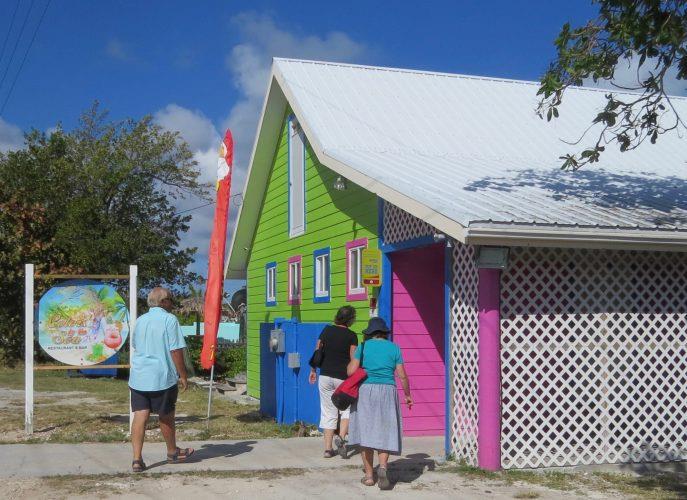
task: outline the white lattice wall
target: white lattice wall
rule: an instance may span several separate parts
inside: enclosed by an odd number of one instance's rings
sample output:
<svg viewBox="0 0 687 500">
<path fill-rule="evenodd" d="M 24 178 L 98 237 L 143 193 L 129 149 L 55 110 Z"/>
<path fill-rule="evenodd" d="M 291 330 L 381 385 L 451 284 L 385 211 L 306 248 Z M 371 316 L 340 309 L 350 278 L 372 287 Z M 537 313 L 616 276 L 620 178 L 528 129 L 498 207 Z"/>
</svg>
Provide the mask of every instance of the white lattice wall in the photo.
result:
<svg viewBox="0 0 687 500">
<path fill-rule="evenodd" d="M 502 369 L 502 465 L 506 468 L 536 467 L 602 463 L 687 460 L 687 254 L 521 248 L 512 250 L 509 266 L 502 274 L 501 309 Z"/>
<path fill-rule="evenodd" d="M 434 227 L 410 214 L 390 203 L 384 201 L 383 208 L 383 239 L 385 244 L 392 244 L 434 234 L 437 232 Z"/>
<path fill-rule="evenodd" d="M 478 296 L 478 272 L 475 264 L 473 247 L 462 245 L 452 241 L 452 288 L 450 300 L 450 359 L 446 360 L 450 368 L 451 379 L 448 383 L 450 388 L 449 425 L 451 451 L 457 460 L 462 460 L 471 465 L 477 466 L 477 410 L 478 314 L 477 302 Z M 389 203 L 385 202 L 383 207 L 384 243 L 393 244 L 437 233 L 434 227 Z"/>
<path fill-rule="evenodd" d="M 478 291 L 479 277 L 474 258 L 474 247 L 454 243 L 452 270 L 452 287 L 450 305 L 451 330 L 450 347 L 451 398 L 450 413 L 450 441 L 453 453 L 457 460 L 462 460 L 470 465 L 477 466 L 478 408 Z"/>
</svg>

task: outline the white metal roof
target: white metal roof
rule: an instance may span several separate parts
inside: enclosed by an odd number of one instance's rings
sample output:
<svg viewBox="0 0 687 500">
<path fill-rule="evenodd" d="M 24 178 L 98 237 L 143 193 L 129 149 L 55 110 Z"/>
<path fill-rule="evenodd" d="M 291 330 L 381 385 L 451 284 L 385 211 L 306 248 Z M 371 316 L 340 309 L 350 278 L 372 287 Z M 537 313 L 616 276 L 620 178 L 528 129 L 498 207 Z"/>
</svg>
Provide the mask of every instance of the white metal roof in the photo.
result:
<svg viewBox="0 0 687 500">
<path fill-rule="evenodd" d="M 547 122 L 536 116 L 538 83 L 500 79 L 301 60 L 275 59 L 270 83 L 252 155 L 245 200 L 233 237 L 227 276 L 242 278 L 284 110 L 291 106 L 319 160 L 329 168 L 463 242 L 479 244 L 534 244 L 538 245 L 608 247 L 610 242 L 624 241 L 627 248 L 665 244 L 687 250 L 687 139 L 679 133 L 664 134 L 654 146 L 647 142 L 635 151 L 621 153 L 611 144 L 598 162 L 572 174 L 560 170 L 560 155 L 581 151 L 582 147 L 564 143 L 577 140 L 605 103 L 605 89 L 569 88 L 557 119 Z M 687 115 L 687 99 L 676 97 L 671 100 L 684 119 Z M 593 129 L 587 137 L 586 145 L 595 138 Z"/>
<path fill-rule="evenodd" d="M 476 223 L 526 223 L 631 228 L 687 228 L 687 140 L 676 133 L 662 136 L 655 146 L 647 142 L 635 151 L 620 153 L 615 145 L 610 145 L 599 162 L 573 174 L 560 171 L 560 155 L 581 150 L 562 141 L 576 141 L 605 103 L 605 90 L 572 88 L 566 94 L 559 118 L 548 122 L 535 115 L 538 83 L 317 62 L 279 59 L 274 62 L 303 117 L 324 154 L 416 200 L 466 227 Z M 674 105 L 687 117 L 687 99 L 673 98 Z M 595 138 L 591 130 L 587 143 Z"/>
</svg>

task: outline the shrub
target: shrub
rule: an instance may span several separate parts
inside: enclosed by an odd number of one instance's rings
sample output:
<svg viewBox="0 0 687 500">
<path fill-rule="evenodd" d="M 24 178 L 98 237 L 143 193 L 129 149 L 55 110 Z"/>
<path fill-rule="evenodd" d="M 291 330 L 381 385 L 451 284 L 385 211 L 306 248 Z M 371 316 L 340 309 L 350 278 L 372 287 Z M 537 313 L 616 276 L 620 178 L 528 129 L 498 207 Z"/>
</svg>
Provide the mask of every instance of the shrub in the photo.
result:
<svg viewBox="0 0 687 500">
<path fill-rule="evenodd" d="M 237 374 L 246 371 L 247 367 L 246 352 L 246 344 L 219 343 L 216 354 L 215 377 L 233 377 Z M 203 336 L 185 336 L 188 352 L 192 366 L 195 372 L 200 375 L 209 375 L 209 370 L 204 370 L 200 365 L 200 355 L 202 348 Z"/>
</svg>

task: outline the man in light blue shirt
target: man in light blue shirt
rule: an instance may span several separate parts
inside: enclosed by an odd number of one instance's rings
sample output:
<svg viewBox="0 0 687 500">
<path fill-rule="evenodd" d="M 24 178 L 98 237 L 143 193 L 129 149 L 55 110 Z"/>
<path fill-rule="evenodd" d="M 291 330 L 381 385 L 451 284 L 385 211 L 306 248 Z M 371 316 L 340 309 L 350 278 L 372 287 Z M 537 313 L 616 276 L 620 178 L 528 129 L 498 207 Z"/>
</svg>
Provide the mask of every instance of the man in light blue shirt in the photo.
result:
<svg viewBox="0 0 687 500">
<path fill-rule="evenodd" d="M 187 387 L 187 377 L 182 350 L 186 347 L 177 318 L 169 312 L 172 308 L 171 291 L 161 287 L 152 288 L 147 299 L 150 310 L 137 319 L 132 337 L 133 351 L 131 362 L 129 385 L 131 392 L 131 408 L 134 413 L 131 435 L 133 450 L 132 468 L 134 472 L 141 472 L 147 469 L 142 459 L 142 450 L 147 421 L 151 412 L 158 414 L 161 431 L 167 445 L 167 458 L 169 463 L 175 463 L 185 460 L 195 451 L 190 448 L 181 449 L 177 447 L 175 435 L 175 408 L 178 395 L 178 383 L 185 391 Z"/>
</svg>

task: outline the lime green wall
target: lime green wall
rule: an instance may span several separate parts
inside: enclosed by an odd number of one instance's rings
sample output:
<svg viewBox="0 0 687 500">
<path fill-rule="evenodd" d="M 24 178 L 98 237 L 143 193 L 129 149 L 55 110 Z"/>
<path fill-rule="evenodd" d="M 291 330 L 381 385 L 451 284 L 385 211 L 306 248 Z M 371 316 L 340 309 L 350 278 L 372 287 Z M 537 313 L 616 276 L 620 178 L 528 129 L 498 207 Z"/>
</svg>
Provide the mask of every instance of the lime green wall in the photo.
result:
<svg viewBox="0 0 687 500">
<path fill-rule="evenodd" d="M 302 322 L 331 322 L 337 309 L 346 304 L 345 275 L 346 256 L 345 243 L 354 239 L 368 238 L 368 248 L 377 248 L 377 234 L 378 212 L 376 196 L 349 182 L 345 191 L 336 191 L 332 187 L 337 175 L 317 161 L 310 145 L 306 146 L 306 227 L 304 235 L 288 238 L 288 119 L 285 117 L 248 262 L 247 276 L 248 306 L 248 394 L 260 397 L 259 323 L 271 322 L 276 318 L 296 318 Z M 313 250 L 331 246 L 331 298 L 330 303 L 313 303 Z M 287 305 L 287 258 L 302 254 L 302 303 L 298 305 Z M 277 306 L 265 306 L 265 264 L 277 261 Z M 350 302 L 357 310 L 357 322 L 352 329 L 360 331 L 370 315 L 367 301 Z"/>
</svg>

